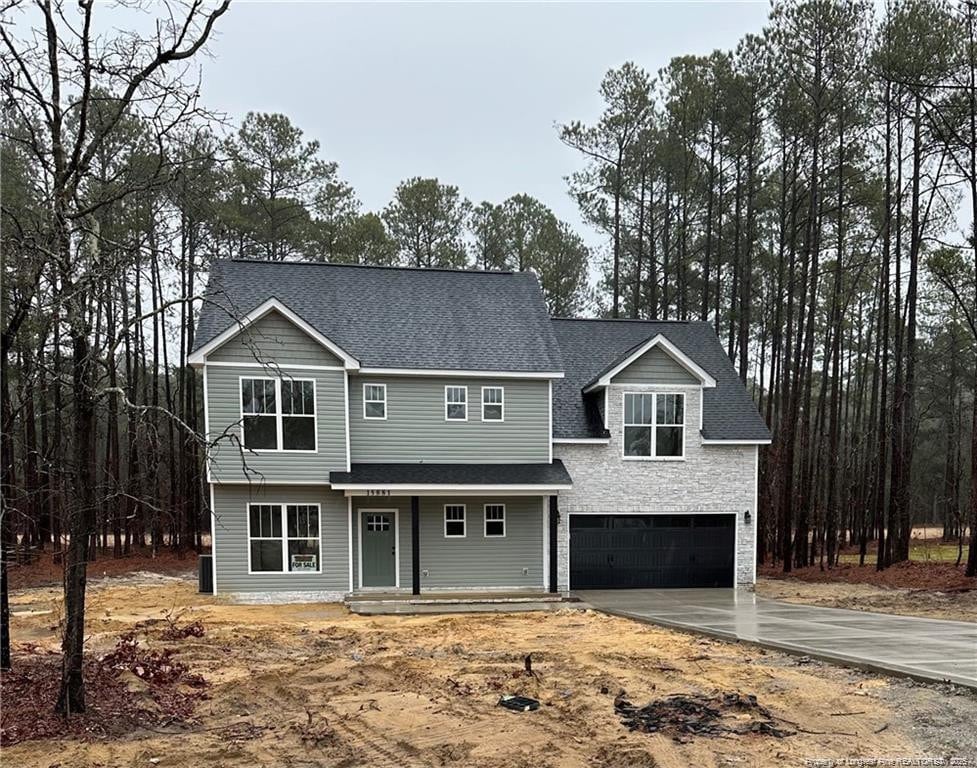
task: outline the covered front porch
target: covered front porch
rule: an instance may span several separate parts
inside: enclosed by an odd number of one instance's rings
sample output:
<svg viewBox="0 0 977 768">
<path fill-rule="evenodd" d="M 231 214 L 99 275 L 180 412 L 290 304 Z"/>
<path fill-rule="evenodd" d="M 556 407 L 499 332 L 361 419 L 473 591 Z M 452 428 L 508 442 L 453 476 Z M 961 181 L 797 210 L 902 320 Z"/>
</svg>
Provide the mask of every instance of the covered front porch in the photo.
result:
<svg viewBox="0 0 977 768">
<path fill-rule="evenodd" d="M 396 601 L 406 596 L 440 602 L 481 600 L 534 601 L 557 594 L 558 491 L 570 488 L 570 478 L 560 462 L 552 464 L 484 465 L 450 464 L 353 464 L 350 472 L 331 472 L 330 483 L 347 496 L 350 521 L 351 599 Z"/>
</svg>

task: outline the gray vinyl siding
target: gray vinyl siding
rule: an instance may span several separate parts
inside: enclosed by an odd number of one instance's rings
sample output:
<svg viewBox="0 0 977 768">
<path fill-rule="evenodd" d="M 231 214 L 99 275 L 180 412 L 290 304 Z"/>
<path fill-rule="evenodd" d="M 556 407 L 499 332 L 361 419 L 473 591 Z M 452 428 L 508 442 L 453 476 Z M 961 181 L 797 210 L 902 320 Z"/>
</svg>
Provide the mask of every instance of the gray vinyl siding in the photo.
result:
<svg viewBox="0 0 977 768">
<path fill-rule="evenodd" d="M 343 362 L 277 311 L 273 310 L 208 355 L 208 360 L 224 362 L 272 362 L 280 365 L 286 363 L 308 365 L 341 366 Z"/>
<path fill-rule="evenodd" d="M 215 521 L 215 544 L 218 593 L 241 592 L 306 591 L 345 593 L 349 590 L 349 560 L 348 507 L 346 499 L 341 493 L 319 486 L 298 486 L 214 485 L 213 490 Z M 278 504 L 320 504 L 320 556 L 322 573 L 271 573 L 249 574 L 248 507 L 249 503 Z"/>
<path fill-rule="evenodd" d="M 550 441 L 549 382 L 544 380 L 494 379 L 357 375 L 350 377 L 350 437 L 352 462 L 532 463 L 549 461 Z M 387 392 L 387 420 L 367 420 L 363 418 L 362 392 L 364 383 L 385 384 Z M 504 387 L 504 422 L 481 422 L 481 389 L 484 385 Z M 468 420 L 463 422 L 445 420 L 445 385 L 468 386 Z"/>
<path fill-rule="evenodd" d="M 543 497 L 533 497 L 438 497 L 432 496 L 419 499 L 421 591 L 442 589 L 523 588 L 541 589 L 543 585 Z M 354 517 L 353 534 L 354 584 L 359 585 L 358 513 L 364 509 L 397 509 L 399 514 L 399 566 L 400 588 L 410 590 L 412 583 L 411 509 L 409 497 L 368 498 L 358 497 L 353 500 Z M 445 538 L 443 510 L 445 504 L 464 504 L 466 508 L 466 536 L 462 538 Z M 484 537 L 484 504 L 504 504 L 506 509 L 506 537 Z"/>
<path fill-rule="evenodd" d="M 667 353 L 658 347 L 654 347 L 617 374 L 612 380 L 614 384 L 629 383 L 700 384 L 699 380 L 691 374 Z"/>
<path fill-rule="evenodd" d="M 317 431 L 317 452 L 248 452 L 239 447 L 242 439 L 240 377 L 274 377 L 270 372 L 252 367 L 216 366 L 207 365 L 205 369 L 207 398 L 208 437 L 216 443 L 211 453 L 210 476 L 214 482 L 230 482 L 250 479 L 241 463 L 246 464 L 251 480 L 296 483 L 327 483 L 329 471 L 347 469 L 344 371 L 296 369 L 281 364 L 280 376 L 315 380 Z"/>
</svg>

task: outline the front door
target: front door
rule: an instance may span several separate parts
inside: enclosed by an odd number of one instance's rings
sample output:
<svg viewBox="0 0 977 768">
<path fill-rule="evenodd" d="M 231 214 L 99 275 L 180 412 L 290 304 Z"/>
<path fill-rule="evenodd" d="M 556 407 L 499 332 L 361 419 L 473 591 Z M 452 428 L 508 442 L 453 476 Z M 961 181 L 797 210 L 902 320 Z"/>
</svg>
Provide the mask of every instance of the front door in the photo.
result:
<svg viewBox="0 0 977 768">
<path fill-rule="evenodd" d="M 392 510 L 379 511 L 363 510 L 361 514 L 361 553 L 362 559 L 361 568 L 362 574 L 361 587 L 396 587 L 396 512 Z"/>
</svg>

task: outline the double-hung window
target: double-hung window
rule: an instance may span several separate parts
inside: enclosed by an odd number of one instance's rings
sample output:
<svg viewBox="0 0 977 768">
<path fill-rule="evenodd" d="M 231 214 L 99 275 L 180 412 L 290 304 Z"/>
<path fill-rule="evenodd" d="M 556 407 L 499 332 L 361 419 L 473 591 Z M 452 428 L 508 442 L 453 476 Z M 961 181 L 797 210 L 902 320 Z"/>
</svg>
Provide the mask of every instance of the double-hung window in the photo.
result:
<svg viewBox="0 0 977 768">
<path fill-rule="evenodd" d="M 321 572 L 320 553 L 319 507 L 315 504 L 251 504 L 248 509 L 249 557 L 249 569 L 251 573 L 266 572 Z"/>
<path fill-rule="evenodd" d="M 450 385 L 445 387 L 445 419 L 449 421 L 467 421 L 467 394 L 468 390 L 467 386 L 452 386 Z"/>
<path fill-rule="evenodd" d="M 369 420 L 385 420 L 387 415 L 386 390 L 386 384 L 363 384 L 363 418 Z"/>
<path fill-rule="evenodd" d="M 486 504 L 484 507 L 484 537 L 505 537 L 505 505 L 501 504 Z"/>
<path fill-rule="evenodd" d="M 624 393 L 624 457 L 629 458 L 650 458 L 675 459 L 684 457 L 684 393 Z"/>
<path fill-rule="evenodd" d="M 465 505 L 453 505 L 449 504 L 444 506 L 444 536 L 448 538 L 455 537 L 461 538 L 466 536 Z"/>
<path fill-rule="evenodd" d="M 315 380 L 288 378 L 279 379 L 267 378 L 241 378 L 241 408 L 243 427 L 243 443 L 245 448 L 253 450 L 315 451 L 317 447 L 316 436 Z"/>
<path fill-rule="evenodd" d="M 492 386 L 490 387 L 482 387 L 482 421 L 498 421 L 500 422 L 504 420 L 504 387 Z"/>
</svg>

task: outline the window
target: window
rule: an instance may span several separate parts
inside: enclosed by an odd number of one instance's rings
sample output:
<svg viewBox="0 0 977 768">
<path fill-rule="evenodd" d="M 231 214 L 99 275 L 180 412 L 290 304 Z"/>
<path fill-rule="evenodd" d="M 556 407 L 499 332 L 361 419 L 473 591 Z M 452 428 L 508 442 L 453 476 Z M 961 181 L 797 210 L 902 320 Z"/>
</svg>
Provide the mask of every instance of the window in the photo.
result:
<svg viewBox="0 0 977 768">
<path fill-rule="evenodd" d="M 282 450 L 299 450 L 312 451 L 316 450 L 316 431 L 314 382 L 310 380 L 300 380 L 282 379 L 280 383 L 282 398 Z"/>
<path fill-rule="evenodd" d="M 320 572 L 320 561 L 319 505 L 307 505 L 253 504 L 249 506 L 249 572 Z"/>
<path fill-rule="evenodd" d="M 314 451 L 316 447 L 315 380 L 256 378 L 241 378 L 241 401 L 244 447 L 254 450 Z"/>
<path fill-rule="evenodd" d="M 386 420 L 386 384 L 363 384 L 363 419 Z"/>
<path fill-rule="evenodd" d="M 242 397 L 243 441 L 246 448 L 276 450 L 278 447 L 276 382 L 271 379 L 241 379 Z"/>
<path fill-rule="evenodd" d="M 465 505 L 445 505 L 444 510 L 444 533 L 445 537 L 465 537 L 466 533 L 465 516 Z"/>
<path fill-rule="evenodd" d="M 467 421 L 467 386 L 445 386 L 445 420 Z"/>
<path fill-rule="evenodd" d="M 487 537 L 505 537 L 505 506 L 501 504 L 487 504 L 484 508 L 484 535 Z"/>
<path fill-rule="evenodd" d="M 504 421 L 504 387 L 482 387 L 482 421 Z"/>
<path fill-rule="evenodd" d="M 624 456 L 635 458 L 682 458 L 684 454 L 684 394 L 658 393 L 624 393 Z"/>
<path fill-rule="evenodd" d="M 368 514 L 366 517 L 366 522 L 367 530 L 377 532 L 388 531 L 390 528 L 390 519 L 387 515 Z"/>
</svg>

